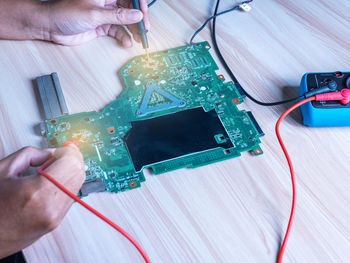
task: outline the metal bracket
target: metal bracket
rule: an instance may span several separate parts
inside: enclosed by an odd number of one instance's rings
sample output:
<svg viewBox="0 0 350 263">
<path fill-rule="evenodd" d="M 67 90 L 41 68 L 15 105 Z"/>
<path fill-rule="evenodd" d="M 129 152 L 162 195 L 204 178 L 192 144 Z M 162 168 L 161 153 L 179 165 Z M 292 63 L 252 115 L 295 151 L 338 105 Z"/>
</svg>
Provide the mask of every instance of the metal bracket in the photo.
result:
<svg viewBox="0 0 350 263">
<path fill-rule="evenodd" d="M 53 73 L 50 75 L 46 75 L 38 77 L 35 81 L 38 89 L 45 116 L 45 119 L 51 119 L 59 117 L 68 114 L 68 110 L 59 81 L 57 73 Z"/>
</svg>

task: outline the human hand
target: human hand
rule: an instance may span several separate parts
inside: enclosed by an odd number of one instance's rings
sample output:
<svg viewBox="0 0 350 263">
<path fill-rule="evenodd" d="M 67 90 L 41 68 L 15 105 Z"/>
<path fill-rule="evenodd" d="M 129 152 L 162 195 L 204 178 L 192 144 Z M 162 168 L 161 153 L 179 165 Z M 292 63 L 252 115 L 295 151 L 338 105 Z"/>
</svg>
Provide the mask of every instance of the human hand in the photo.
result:
<svg viewBox="0 0 350 263">
<path fill-rule="evenodd" d="M 43 176 L 39 175 L 35 172 L 29 175 L 23 175 L 28 172 L 29 167 L 35 167 L 40 166 L 52 156 L 55 160 L 45 171 L 74 193 L 77 194 L 81 186 L 85 179 L 84 165 L 82 155 L 76 146 L 70 145 L 69 146 L 57 149 L 40 150 L 35 148 L 29 147 L 24 148 L 0 161 L 0 259 L 16 252 L 26 247 L 31 244 L 43 235 L 55 229 L 60 223 L 74 201 L 60 190 Z"/>
<path fill-rule="evenodd" d="M 55 0 L 43 4 L 43 9 L 47 16 L 49 26 L 45 28 L 43 34 L 45 40 L 52 41 L 59 44 L 68 45 L 78 45 L 89 41 L 97 37 L 108 35 L 115 38 L 122 43 L 124 47 L 132 47 L 132 40 L 124 25 L 126 25 L 136 41 L 140 43 L 140 38 L 138 31 L 137 23 L 144 19 L 146 30 L 150 27 L 147 4 L 147 0 L 141 0 L 140 4 L 142 12 L 138 10 L 132 9 L 132 5 L 131 0 Z"/>
<path fill-rule="evenodd" d="M 50 41 L 64 45 L 78 45 L 89 41 L 97 37 L 108 35 L 115 38 L 126 47 L 132 47 L 132 40 L 124 25 L 126 25 L 136 41 L 140 43 L 140 37 L 138 33 L 137 23 L 143 19 L 147 30 L 150 26 L 148 13 L 147 0 L 140 0 L 141 11 L 132 9 L 132 5 L 131 0 L 53 0 L 42 2 L 38 0 L 0 0 L 0 39 L 38 39 Z"/>
</svg>

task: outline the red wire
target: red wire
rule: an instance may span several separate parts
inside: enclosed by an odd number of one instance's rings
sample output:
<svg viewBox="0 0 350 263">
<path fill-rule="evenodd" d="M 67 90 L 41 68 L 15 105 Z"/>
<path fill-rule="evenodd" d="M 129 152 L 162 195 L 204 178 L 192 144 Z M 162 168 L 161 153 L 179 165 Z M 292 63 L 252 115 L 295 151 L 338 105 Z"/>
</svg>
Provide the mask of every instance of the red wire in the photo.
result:
<svg viewBox="0 0 350 263">
<path fill-rule="evenodd" d="M 296 187 L 294 171 L 291 159 L 288 153 L 280 134 L 279 128 L 280 124 L 285 117 L 291 112 L 302 105 L 308 102 L 315 100 L 315 97 L 312 97 L 305 99 L 297 103 L 285 111 L 277 121 L 275 129 L 278 140 L 282 148 L 288 163 L 290 170 L 293 191 L 292 202 L 292 206 L 289 220 L 287 228 L 285 235 L 279 254 L 278 259 L 278 263 L 282 263 L 282 261 L 284 254 L 286 246 L 290 233 L 293 222 L 295 212 L 296 198 Z"/>
<path fill-rule="evenodd" d="M 78 197 L 71 192 L 56 180 L 50 175 L 44 171 L 45 169 L 53 163 L 54 159 L 55 158 L 51 158 L 41 167 L 38 169 L 38 173 L 44 176 L 66 194 L 81 205 L 97 216 L 111 226 L 118 231 L 124 236 L 135 246 L 142 256 L 144 258 L 145 262 L 149 263 L 150 261 L 146 253 L 133 237 L 120 227 L 112 221 L 102 214 L 89 205 L 83 201 Z"/>
<path fill-rule="evenodd" d="M 275 129 L 278 140 L 281 146 L 287 160 L 290 170 L 291 177 L 292 183 L 293 194 L 292 199 L 292 206 L 289 220 L 287 228 L 279 254 L 278 259 L 278 263 L 282 263 L 283 258 L 286 246 L 290 233 L 293 222 L 295 212 L 296 198 L 296 186 L 295 179 L 294 170 L 291 159 L 289 155 L 282 139 L 280 135 L 279 127 L 284 118 L 291 112 L 302 105 L 308 102 L 315 100 L 315 97 L 310 97 L 310 98 L 302 100 L 285 111 L 277 121 Z M 140 253 L 146 262 L 149 263 L 150 261 L 146 253 L 133 237 L 120 227 L 112 221 L 83 201 L 78 197 L 71 192 L 51 176 L 44 171 L 47 167 L 51 165 L 54 160 L 53 157 L 43 165 L 37 172 L 45 177 L 54 184 L 61 190 L 74 200 L 104 221 L 114 228 L 127 238 L 137 249 Z"/>
</svg>

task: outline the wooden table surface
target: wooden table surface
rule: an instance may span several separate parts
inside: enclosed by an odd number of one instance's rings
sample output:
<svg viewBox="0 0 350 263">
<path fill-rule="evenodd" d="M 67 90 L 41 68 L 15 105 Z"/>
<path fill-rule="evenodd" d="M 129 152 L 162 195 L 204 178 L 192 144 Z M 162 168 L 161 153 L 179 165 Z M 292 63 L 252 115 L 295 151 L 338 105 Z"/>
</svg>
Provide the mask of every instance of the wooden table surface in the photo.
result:
<svg viewBox="0 0 350 263">
<path fill-rule="evenodd" d="M 291 205 L 291 183 L 287 165 L 274 133 L 274 124 L 287 106 L 261 107 L 248 100 L 239 109 L 252 110 L 266 135 L 262 139 L 263 156 L 256 157 L 245 152 L 241 157 L 195 169 L 183 169 L 156 176 L 146 170 L 146 181 L 141 188 L 117 194 L 104 193 L 92 194 L 84 200 L 115 221 L 139 241 L 153 262 L 275 262 L 281 239 L 285 232 Z M 305 72 L 350 71 L 350 2 L 346 0 L 317 0 L 301 1 L 267 0 L 253 2 L 251 13 L 234 12 L 218 18 L 218 41 L 229 64 L 243 86 L 262 101 L 274 101 L 296 95 L 301 77 Z M 37 126 L 41 119 L 32 81 L 36 76 L 58 72 L 70 113 L 98 110 L 116 98 L 122 91 L 122 85 L 117 72 L 129 59 L 144 52 L 139 45 L 131 49 L 123 49 L 113 39 L 105 37 L 77 47 L 66 47 L 38 41 L 0 41 L 0 159 L 26 145 L 41 146 L 43 139 L 38 135 Z M 286 119 L 281 130 L 295 165 L 298 193 L 295 222 L 286 251 L 285 262 L 350 262 L 350 128 L 309 128 L 301 125 L 301 116 L 298 110 Z M 29 262 L 142 262 L 140 255 L 125 238 L 75 203 L 61 225 L 52 233 L 45 236 L 23 251 Z M 182 1 L 160 0 L 150 9 L 152 28 L 149 35 L 152 52 L 186 44 L 192 34 L 213 10 L 215 1 Z M 196 40 L 211 40 L 207 27 Z M 232 6 L 232 1 L 222 0 L 222 8 Z"/>
</svg>

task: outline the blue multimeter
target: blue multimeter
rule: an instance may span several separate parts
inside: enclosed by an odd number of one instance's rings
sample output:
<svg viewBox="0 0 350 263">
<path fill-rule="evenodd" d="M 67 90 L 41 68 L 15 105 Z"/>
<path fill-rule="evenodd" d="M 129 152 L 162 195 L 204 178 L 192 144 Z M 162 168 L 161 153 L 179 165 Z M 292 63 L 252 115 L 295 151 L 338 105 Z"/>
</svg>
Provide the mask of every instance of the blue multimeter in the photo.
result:
<svg viewBox="0 0 350 263">
<path fill-rule="evenodd" d="M 301 110 L 303 118 L 304 125 L 315 127 L 340 126 L 350 126 L 350 103 L 343 104 L 338 101 L 312 101 L 301 106 Z M 322 88 L 330 83 L 332 83 L 334 90 L 332 91 L 340 91 L 343 89 L 350 89 L 350 72 L 332 72 L 328 73 L 308 73 L 303 76 L 300 86 L 299 94 L 303 95 L 307 92 Z"/>
</svg>

